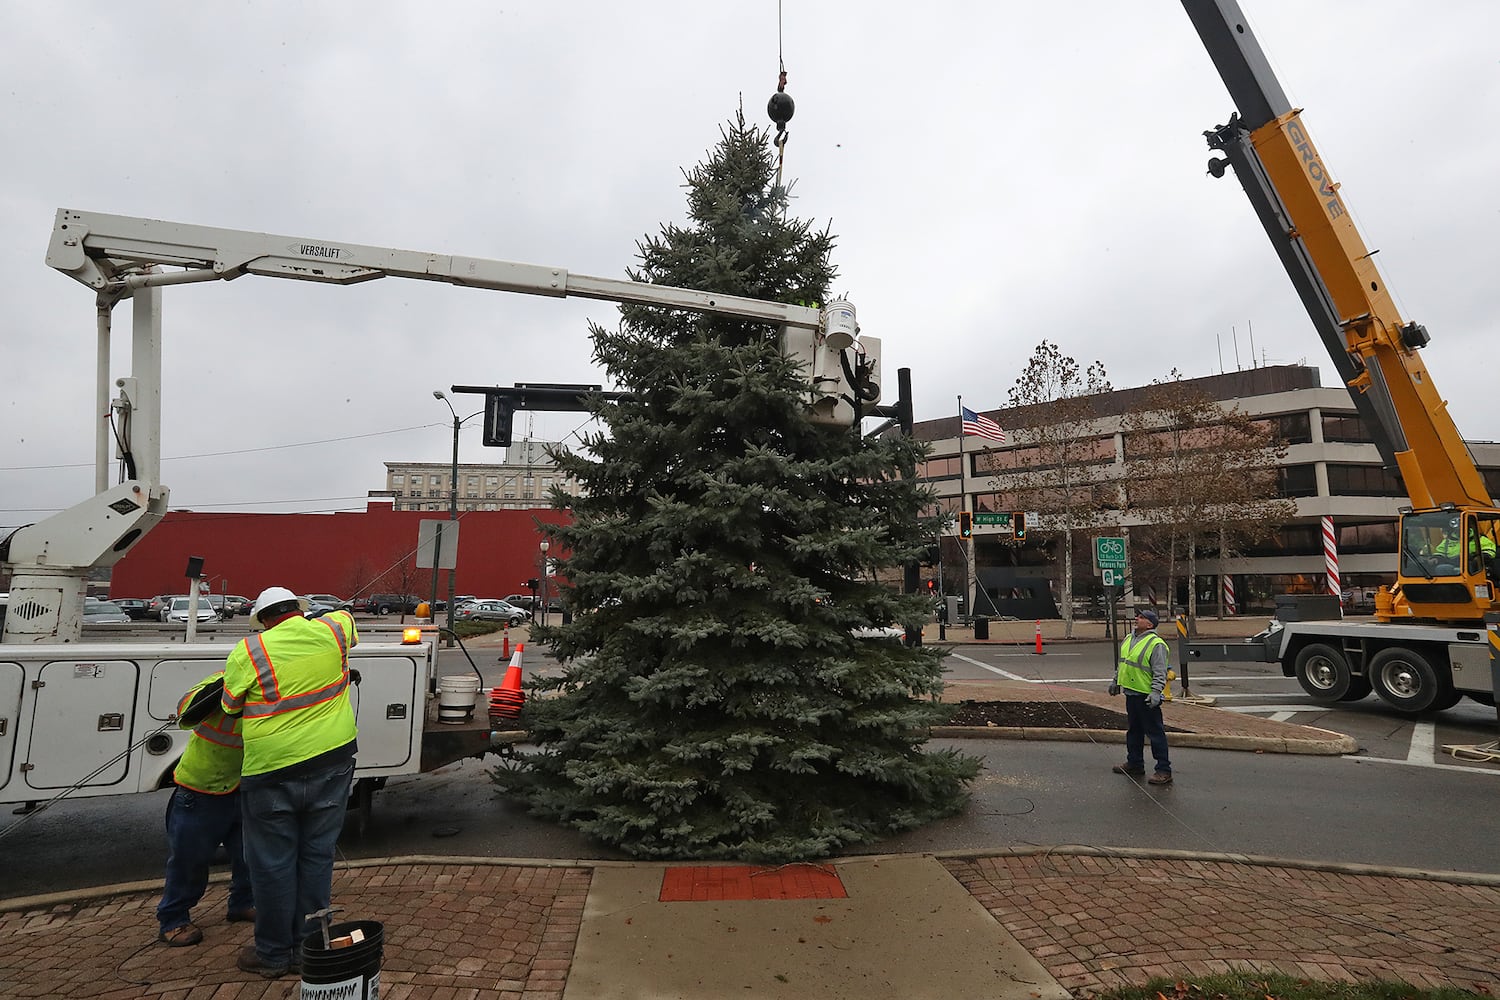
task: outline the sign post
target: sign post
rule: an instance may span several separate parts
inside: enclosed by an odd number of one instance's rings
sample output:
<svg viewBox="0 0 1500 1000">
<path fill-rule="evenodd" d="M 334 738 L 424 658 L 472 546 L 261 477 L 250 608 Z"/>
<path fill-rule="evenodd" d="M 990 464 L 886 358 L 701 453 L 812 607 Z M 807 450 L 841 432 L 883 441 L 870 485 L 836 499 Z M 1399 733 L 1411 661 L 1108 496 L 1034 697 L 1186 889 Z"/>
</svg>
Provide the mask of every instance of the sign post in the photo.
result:
<svg viewBox="0 0 1500 1000">
<path fill-rule="evenodd" d="M 1114 595 L 1114 586 L 1123 586 L 1127 568 L 1126 557 L 1126 539 L 1118 536 L 1099 536 L 1094 539 L 1094 557 L 1096 568 L 1101 576 L 1105 592 L 1107 621 L 1105 634 L 1112 640 L 1117 639 L 1115 627 L 1116 617 Z"/>
</svg>

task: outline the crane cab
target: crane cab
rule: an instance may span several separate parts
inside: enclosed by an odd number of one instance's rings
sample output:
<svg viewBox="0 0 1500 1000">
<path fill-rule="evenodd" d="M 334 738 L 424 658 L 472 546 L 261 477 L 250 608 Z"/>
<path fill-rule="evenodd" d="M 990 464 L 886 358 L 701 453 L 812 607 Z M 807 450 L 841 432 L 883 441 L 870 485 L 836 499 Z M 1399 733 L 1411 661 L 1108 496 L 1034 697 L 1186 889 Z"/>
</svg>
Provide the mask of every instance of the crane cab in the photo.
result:
<svg viewBox="0 0 1500 1000">
<path fill-rule="evenodd" d="M 1467 509 L 1446 503 L 1436 509 L 1403 512 L 1400 524 L 1400 554 L 1397 593 L 1389 617 L 1399 620 L 1419 619 L 1443 622 L 1479 622 L 1492 610 L 1500 610 L 1500 602 L 1496 598 L 1496 581 L 1500 576 L 1500 511 Z"/>
</svg>

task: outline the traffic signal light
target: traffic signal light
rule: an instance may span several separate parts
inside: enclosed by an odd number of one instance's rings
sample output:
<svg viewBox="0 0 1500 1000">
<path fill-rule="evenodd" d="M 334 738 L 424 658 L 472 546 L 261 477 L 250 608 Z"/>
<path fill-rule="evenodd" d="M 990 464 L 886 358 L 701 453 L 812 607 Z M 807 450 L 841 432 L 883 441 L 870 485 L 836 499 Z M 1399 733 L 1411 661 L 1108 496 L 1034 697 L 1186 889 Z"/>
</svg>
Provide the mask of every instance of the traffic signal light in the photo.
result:
<svg viewBox="0 0 1500 1000">
<path fill-rule="evenodd" d="M 1024 512 L 1012 512 L 1012 522 L 1014 538 L 1018 541 L 1024 541 L 1026 537 L 1026 516 Z"/>
<path fill-rule="evenodd" d="M 538 579 L 532 578 L 525 583 L 528 589 L 534 592 L 539 588 Z"/>
<path fill-rule="evenodd" d="M 972 537 L 972 515 L 970 511 L 961 511 L 959 517 L 959 537 L 968 538 Z"/>
<path fill-rule="evenodd" d="M 516 404 L 514 399 L 496 394 L 486 394 L 482 445 L 493 447 L 507 447 L 512 444 L 513 420 Z"/>
<path fill-rule="evenodd" d="M 929 593 L 935 591 L 935 581 L 930 579 L 926 581 L 926 588 Z"/>
</svg>

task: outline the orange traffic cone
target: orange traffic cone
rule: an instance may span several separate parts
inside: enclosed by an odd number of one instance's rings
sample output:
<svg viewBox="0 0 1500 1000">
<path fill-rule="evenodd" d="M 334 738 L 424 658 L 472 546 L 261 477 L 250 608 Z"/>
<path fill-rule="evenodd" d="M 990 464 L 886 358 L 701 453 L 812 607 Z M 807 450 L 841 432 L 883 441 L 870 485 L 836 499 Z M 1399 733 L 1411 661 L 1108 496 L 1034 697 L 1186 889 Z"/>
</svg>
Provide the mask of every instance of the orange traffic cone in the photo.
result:
<svg viewBox="0 0 1500 1000">
<path fill-rule="evenodd" d="M 1043 641 L 1040 625 L 1040 620 L 1036 620 L 1035 643 L 1034 654 L 1044 654 Z"/>
<path fill-rule="evenodd" d="M 498 725 L 500 721 L 514 720 L 518 718 L 524 703 L 521 662 L 524 643 L 518 643 L 501 685 L 490 692 L 489 714 L 492 725 Z"/>
<path fill-rule="evenodd" d="M 511 654 L 510 647 L 510 642 L 508 632 L 508 621 L 503 627 L 503 639 L 501 659 L 509 658 Z"/>
</svg>

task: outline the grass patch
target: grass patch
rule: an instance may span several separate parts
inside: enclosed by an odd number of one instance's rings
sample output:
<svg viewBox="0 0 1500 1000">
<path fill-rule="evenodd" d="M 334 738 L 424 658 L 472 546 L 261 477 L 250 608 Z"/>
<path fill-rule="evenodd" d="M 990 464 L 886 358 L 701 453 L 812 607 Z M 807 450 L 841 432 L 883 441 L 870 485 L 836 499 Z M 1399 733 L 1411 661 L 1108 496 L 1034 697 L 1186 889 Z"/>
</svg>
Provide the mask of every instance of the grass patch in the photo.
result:
<svg viewBox="0 0 1500 1000">
<path fill-rule="evenodd" d="M 1332 982 L 1250 972 L 1235 972 L 1186 980 L 1156 979 L 1142 987 L 1129 987 L 1096 994 L 1096 1000 L 1487 1000 L 1492 996 L 1455 988 L 1422 989 L 1398 982 Z"/>
<path fill-rule="evenodd" d="M 501 630 L 503 623 L 491 621 L 469 621 L 455 621 L 453 631 L 461 640 L 472 637 L 491 634 Z"/>
</svg>

